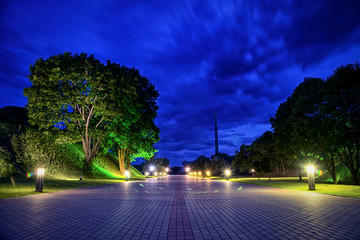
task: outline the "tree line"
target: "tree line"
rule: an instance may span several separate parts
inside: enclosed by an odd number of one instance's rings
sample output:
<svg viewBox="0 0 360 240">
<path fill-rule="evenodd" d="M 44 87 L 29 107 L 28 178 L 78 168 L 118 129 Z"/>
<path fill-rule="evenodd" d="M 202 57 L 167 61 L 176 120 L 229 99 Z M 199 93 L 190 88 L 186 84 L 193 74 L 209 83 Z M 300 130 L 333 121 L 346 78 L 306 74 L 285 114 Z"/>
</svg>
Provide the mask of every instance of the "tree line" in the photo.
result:
<svg viewBox="0 0 360 240">
<path fill-rule="evenodd" d="M 330 174 L 334 183 L 338 183 L 335 167 L 342 163 L 352 175 L 354 185 L 359 185 L 360 152 L 360 72 L 359 63 L 338 67 L 332 75 L 326 79 L 307 77 L 295 88 L 292 93 L 278 108 L 274 116 L 270 120 L 272 131 L 267 131 L 249 145 L 242 144 L 233 157 L 229 156 L 228 162 L 224 156 L 208 158 L 202 155 L 192 162 L 183 162 L 184 166 L 189 166 L 198 171 L 203 171 L 207 169 L 223 169 L 230 165 L 234 174 L 249 174 L 253 168 L 257 173 L 283 175 L 293 174 L 297 170 L 301 181 L 302 169 L 308 164 L 321 165 L 322 170 L 327 170 Z M 219 174 L 219 170 L 215 170 L 215 174 Z"/>
</svg>

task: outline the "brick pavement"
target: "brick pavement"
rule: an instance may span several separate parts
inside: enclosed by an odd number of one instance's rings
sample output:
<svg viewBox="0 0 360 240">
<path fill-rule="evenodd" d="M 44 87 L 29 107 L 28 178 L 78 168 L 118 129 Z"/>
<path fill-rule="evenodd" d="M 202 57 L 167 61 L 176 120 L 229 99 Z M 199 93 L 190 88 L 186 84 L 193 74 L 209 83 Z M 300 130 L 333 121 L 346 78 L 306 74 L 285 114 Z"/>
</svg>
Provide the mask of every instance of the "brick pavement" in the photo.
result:
<svg viewBox="0 0 360 240">
<path fill-rule="evenodd" d="M 168 176 L 157 179 L 148 179 L 141 182 L 132 182 L 81 189 L 7 199 L 0 200 L 0 239 L 360 239 L 360 199 L 333 196 L 321 194 L 264 187 L 232 182 L 210 180 L 206 179 L 187 176 Z"/>
</svg>

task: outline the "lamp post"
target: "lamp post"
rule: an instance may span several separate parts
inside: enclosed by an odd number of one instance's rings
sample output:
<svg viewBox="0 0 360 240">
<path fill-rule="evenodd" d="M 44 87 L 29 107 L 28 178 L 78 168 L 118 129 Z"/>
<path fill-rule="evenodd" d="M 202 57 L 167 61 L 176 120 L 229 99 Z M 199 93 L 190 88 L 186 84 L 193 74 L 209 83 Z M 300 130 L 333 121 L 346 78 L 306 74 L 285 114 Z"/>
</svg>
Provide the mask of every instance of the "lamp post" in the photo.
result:
<svg viewBox="0 0 360 240">
<path fill-rule="evenodd" d="M 44 181 L 44 177 L 45 169 L 43 168 L 39 168 L 37 171 L 36 189 L 36 192 L 42 192 L 43 190 Z"/>
<path fill-rule="evenodd" d="M 128 181 L 130 177 L 130 172 L 129 171 L 125 171 L 126 181 Z"/>
<path fill-rule="evenodd" d="M 254 178 L 255 172 L 255 170 L 253 169 L 251 169 L 252 175 L 253 179 Z"/>
<path fill-rule="evenodd" d="M 229 180 L 230 172 L 230 170 L 226 170 L 225 172 L 226 178 L 226 180 Z"/>
<path fill-rule="evenodd" d="M 308 177 L 308 189 L 311 190 L 315 190 L 315 180 L 314 176 L 315 168 L 314 166 L 309 166 L 307 167 Z"/>
<path fill-rule="evenodd" d="M 145 172 L 146 179 L 147 177 L 148 179 L 149 173 L 150 172 Z"/>
<path fill-rule="evenodd" d="M 152 173 L 155 169 L 155 167 L 154 166 L 150 166 L 149 171 L 150 169 L 150 173 Z"/>
</svg>

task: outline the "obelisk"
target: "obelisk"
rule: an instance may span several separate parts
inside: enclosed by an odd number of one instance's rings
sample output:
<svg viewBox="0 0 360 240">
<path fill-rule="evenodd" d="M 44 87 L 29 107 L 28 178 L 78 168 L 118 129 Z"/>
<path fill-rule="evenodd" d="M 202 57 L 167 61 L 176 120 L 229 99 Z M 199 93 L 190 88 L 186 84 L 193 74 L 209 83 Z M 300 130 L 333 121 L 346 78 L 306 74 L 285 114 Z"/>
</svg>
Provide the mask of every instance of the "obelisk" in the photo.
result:
<svg viewBox="0 0 360 240">
<path fill-rule="evenodd" d="M 218 143 L 218 136 L 217 121 L 217 113 L 215 110 L 214 114 L 215 128 L 215 155 L 219 152 Z"/>
</svg>

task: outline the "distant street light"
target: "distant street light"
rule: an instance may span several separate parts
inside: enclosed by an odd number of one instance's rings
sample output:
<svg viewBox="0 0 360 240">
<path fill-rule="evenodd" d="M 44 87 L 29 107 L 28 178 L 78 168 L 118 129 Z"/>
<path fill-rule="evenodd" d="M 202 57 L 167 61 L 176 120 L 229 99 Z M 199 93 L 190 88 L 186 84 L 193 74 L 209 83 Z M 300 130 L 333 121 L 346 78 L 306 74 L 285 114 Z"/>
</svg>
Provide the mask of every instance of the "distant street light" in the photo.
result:
<svg viewBox="0 0 360 240">
<path fill-rule="evenodd" d="M 209 171 L 207 171 L 206 174 L 209 178 L 211 174 L 211 172 Z"/>
<path fill-rule="evenodd" d="M 311 190 L 315 190 L 315 180 L 314 176 L 315 168 L 314 166 L 309 166 L 307 167 L 308 177 L 308 189 Z"/>
<path fill-rule="evenodd" d="M 129 171 L 125 171 L 126 182 L 127 181 L 128 181 L 130 177 L 130 172 Z"/>
<path fill-rule="evenodd" d="M 145 172 L 146 179 L 147 177 L 148 179 L 149 173 L 150 172 Z"/>
<path fill-rule="evenodd" d="M 44 181 L 44 177 L 45 169 L 43 168 L 39 168 L 37 171 L 36 189 L 36 192 L 42 192 L 43 190 Z"/>
<path fill-rule="evenodd" d="M 227 181 L 228 179 L 229 181 L 230 171 L 230 170 L 226 170 L 225 173 Z"/>
<path fill-rule="evenodd" d="M 156 178 L 158 175 L 158 173 L 156 172 L 154 174 Z"/>
</svg>

